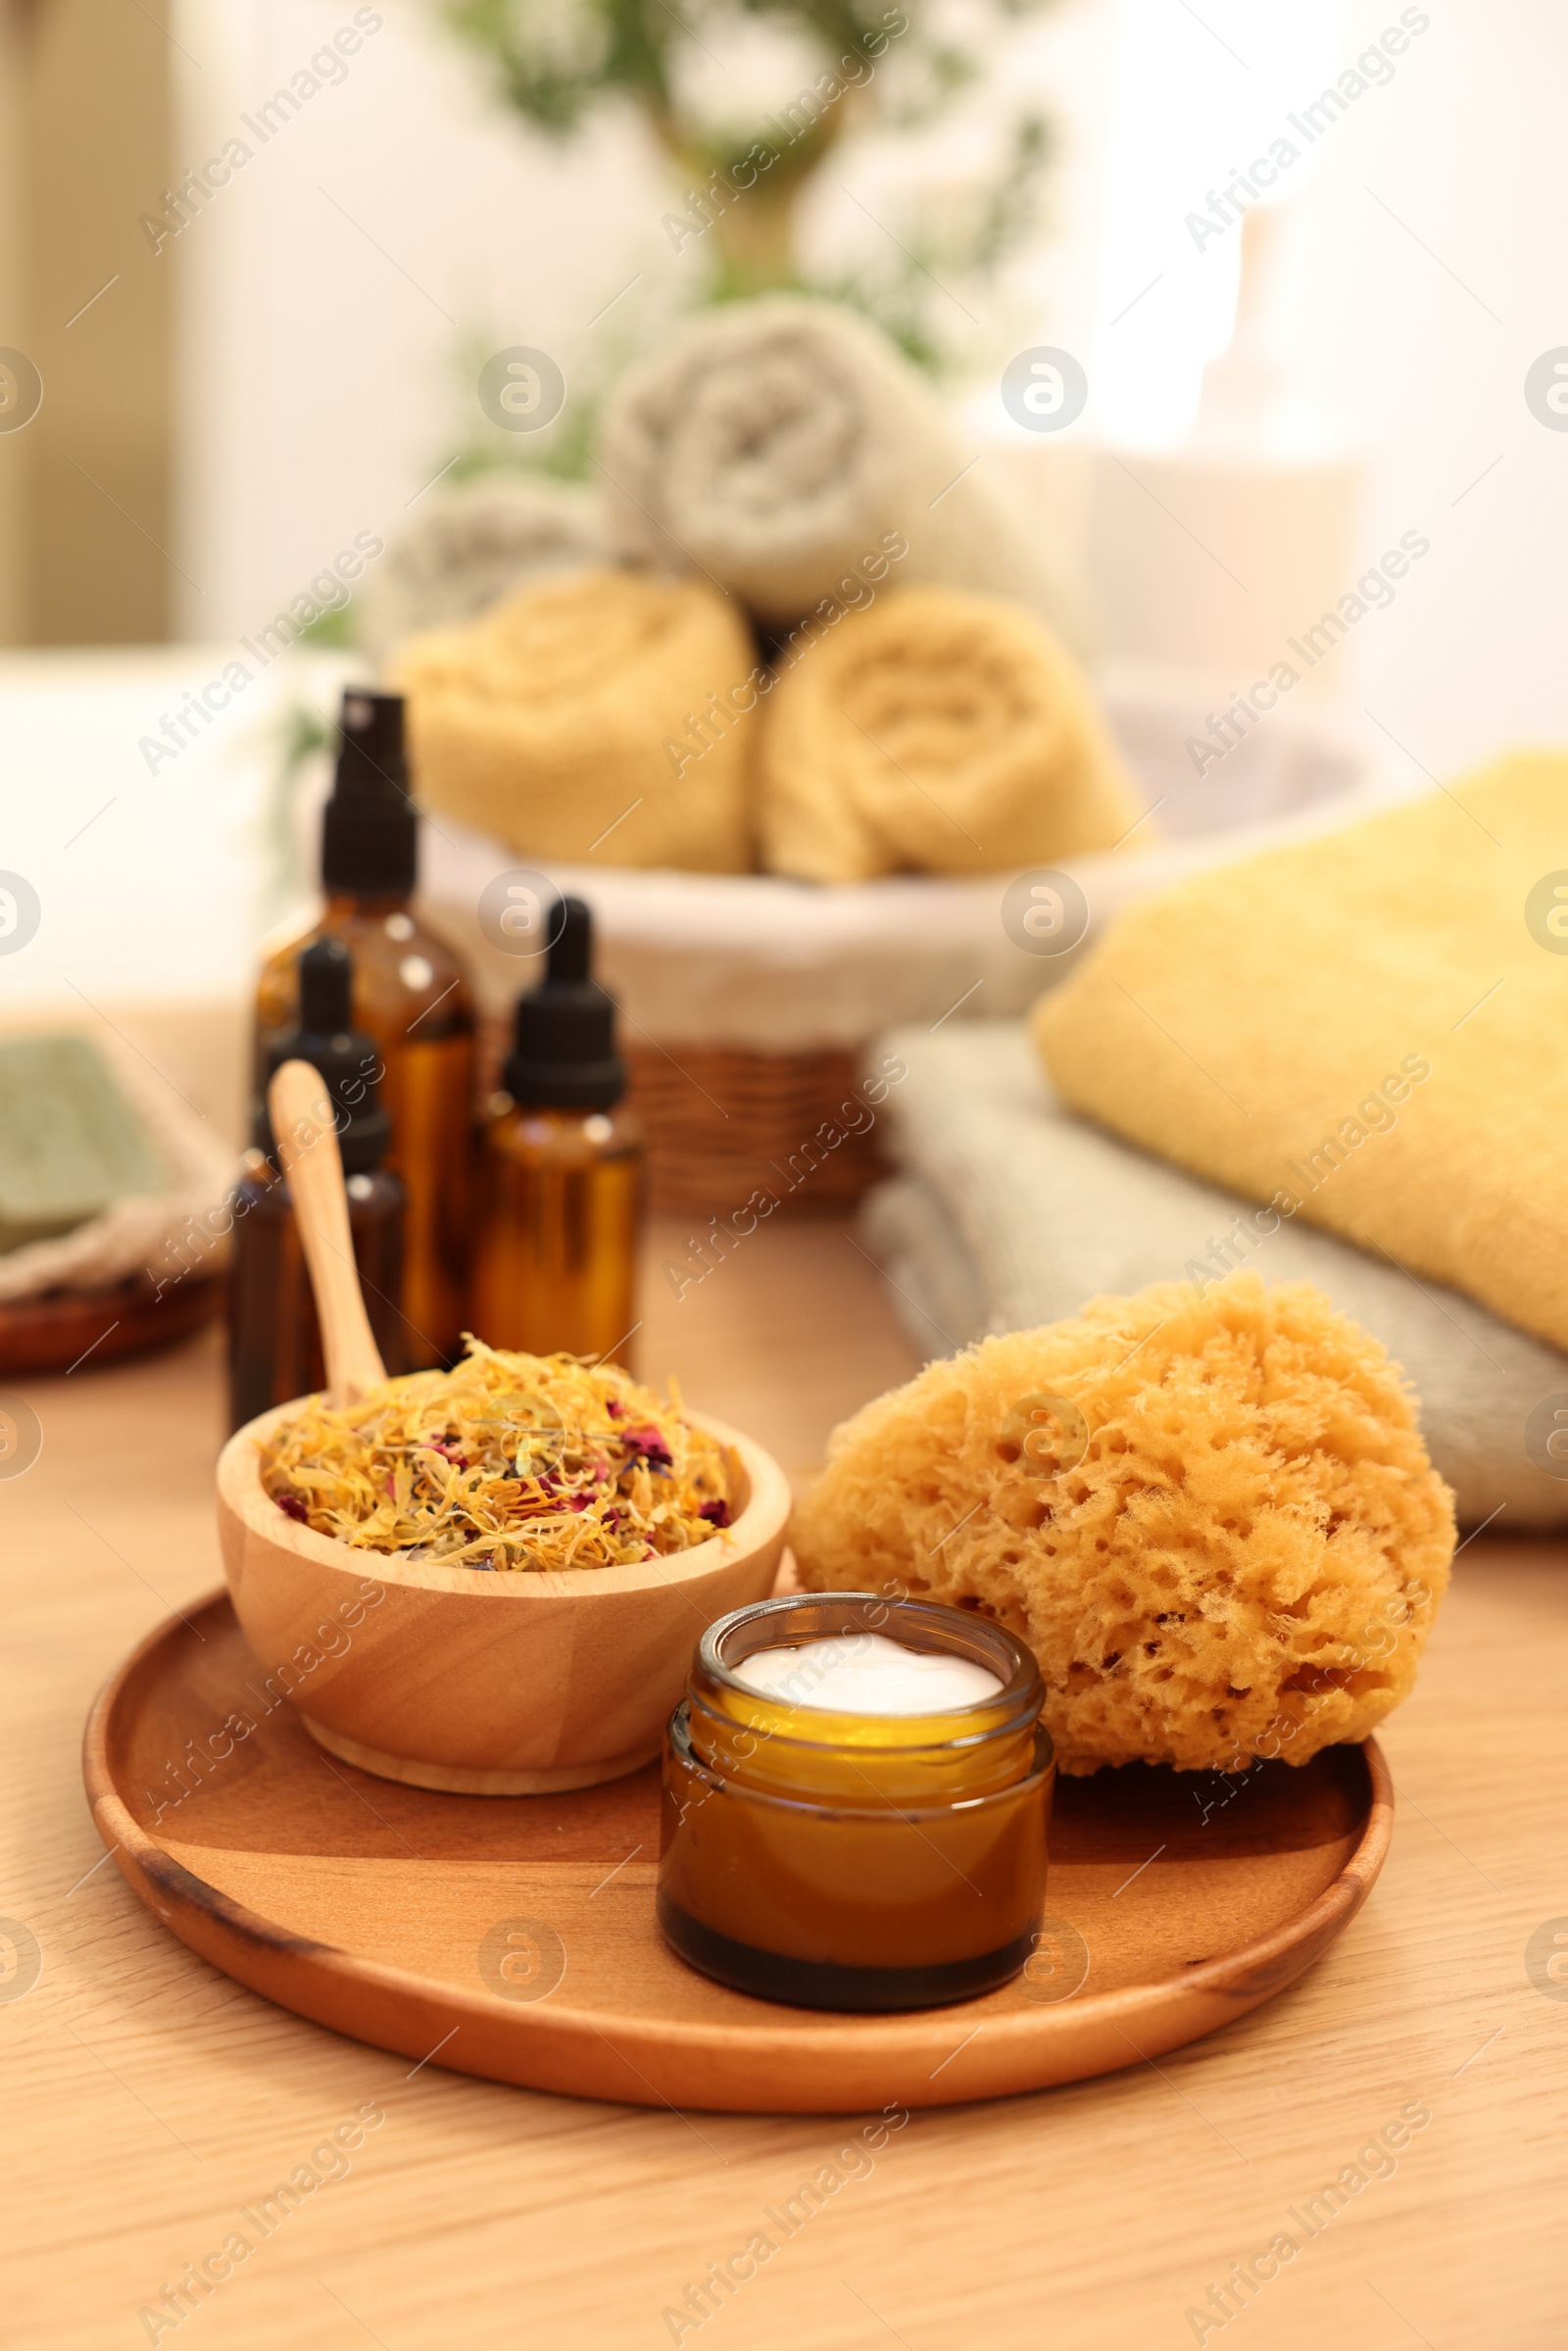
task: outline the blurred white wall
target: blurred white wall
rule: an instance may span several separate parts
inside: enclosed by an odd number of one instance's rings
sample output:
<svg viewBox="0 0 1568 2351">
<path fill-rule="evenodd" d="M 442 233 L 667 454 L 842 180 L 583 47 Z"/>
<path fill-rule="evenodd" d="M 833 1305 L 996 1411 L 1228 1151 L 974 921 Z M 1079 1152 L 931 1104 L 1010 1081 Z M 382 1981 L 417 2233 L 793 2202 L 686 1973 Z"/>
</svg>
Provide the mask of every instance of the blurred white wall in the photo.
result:
<svg viewBox="0 0 1568 2351">
<path fill-rule="evenodd" d="M 1192 429 L 1204 367 L 1229 341 L 1235 313 L 1240 242 L 1235 226 L 1193 232 L 1188 219 L 1281 131 L 1289 111 L 1340 65 L 1346 0 L 1314 0 L 1313 7 L 1258 7 L 1244 0 L 1219 0 L 1198 12 L 1161 0 L 1123 0 L 1105 12 L 1116 19 L 1117 46 L 1100 144 L 1105 180 L 1093 330 L 1094 427 L 1102 437 L 1128 448 L 1167 449 Z M 1275 183 L 1275 199 L 1309 190 L 1320 161 L 1314 154 Z"/>
<path fill-rule="evenodd" d="M 362 529 L 389 536 L 418 489 L 453 454 L 455 425 L 473 410 L 473 372 L 466 346 L 527 342 L 571 356 L 591 318 L 637 267 L 622 256 L 658 231 L 660 186 L 636 122 L 602 124 L 567 151 L 528 135 L 483 93 L 481 68 L 416 4 L 359 10 L 368 31 L 336 84 L 323 87 L 263 144 L 243 120 L 269 126 L 258 111 L 356 18 L 356 0 L 179 0 L 186 154 L 199 164 L 236 134 L 254 154 L 161 256 L 178 272 L 186 413 L 181 559 L 198 587 L 186 591 L 185 631 L 209 639 L 252 632 Z"/>
<path fill-rule="evenodd" d="M 1412 45 L 1393 85 L 1358 102 L 1327 141 L 1312 198 L 1301 289 L 1299 358 L 1303 387 L 1343 416 L 1373 458 L 1364 545 L 1380 549 L 1413 526 L 1433 542 L 1391 612 L 1371 616 L 1363 631 L 1362 702 L 1422 765 L 1443 777 L 1512 743 L 1568 740 L 1568 668 L 1562 658 L 1568 597 L 1562 551 L 1568 504 L 1568 432 L 1546 428 L 1525 405 L 1525 374 L 1541 354 L 1568 343 L 1568 211 L 1562 200 L 1562 98 L 1568 83 L 1568 14 L 1557 0 L 1494 0 L 1485 9 L 1426 0 L 1431 25 Z M 1399 8 L 1356 2 L 1348 55 L 1399 16 Z"/>
<path fill-rule="evenodd" d="M 1209 635 L 1220 685 L 1249 682 L 1231 661 L 1311 621 L 1406 532 L 1431 542 L 1386 608 L 1371 611 L 1306 683 L 1352 708 L 1396 778 L 1452 774 L 1515 743 L 1568 738 L 1568 676 L 1559 658 L 1568 589 L 1557 546 L 1568 484 L 1568 433 L 1549 429 L 1525 405 L 1525 373 L 1541 355 L 1568 342 L 1568 225 L 1556 154 L 1561 92 L 1568 83 L 1568 12 L 1546 0 L 1496 0 L 1484 12 L 1438 0 L 1336 0 L 1328 7 L 1260 10 L 1249 0 L 1120 0 L 1121 52 L 1106 123 L 1099 305 L 1080 330 L 1093 392 L 1082 421 L 1061 442 L 1094 459 L 1094 493 L 1080 492 L 1078 516 L 1090 533 L 1118 533 L 1106 568 L 1119 571 L 1138 641 L 1115 650 L 1145 653 L 1150 598 L 1166 601 L 1173 651 L 1192 661 Z M 1255 495 L 1196 464 L 1189 444 L 1203 361 L 1222 341 L 1234 298 L 1240 233 L 1196 236 L 1187 219 L 1283 133 L 1300 150 L 1266 200 L 1284 205 L 1271 342 L 1290 378 L 1279 452 L 1353 463 L 1363 485 L 1335 577 L 1322 533 L 1291 535 L 1292 493 Z M 1307 109 L 1379 45 L 1343 111 Z M 1292 589 L 1290 549 L 1303 575 Z"/>
</svg>

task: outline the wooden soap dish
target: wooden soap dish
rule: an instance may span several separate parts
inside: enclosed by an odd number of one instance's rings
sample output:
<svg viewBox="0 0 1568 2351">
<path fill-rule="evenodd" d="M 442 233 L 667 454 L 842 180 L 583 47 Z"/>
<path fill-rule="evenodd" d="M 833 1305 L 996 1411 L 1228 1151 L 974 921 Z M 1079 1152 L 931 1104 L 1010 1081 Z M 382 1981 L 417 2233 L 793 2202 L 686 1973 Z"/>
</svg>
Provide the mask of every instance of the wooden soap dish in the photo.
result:
<svg viewBox="0 0 1568 2351">
<path fill-rule="evenodd" d="M 160 1285 L 141 1273 L 118 1283 L 80 1291 L 56 1290 L 36 1297 L 0 1301 L 0 1376 L 19 1377 L 94 1368 L 117 1358 L 169 1345 L 206 1324 L 220 1311 L 225 1292 L 222 1275 L 194 1275 L 173 1285 Z"/>
<path fill-rule="evenodd" d="M 1155 2057 L 1240 2017 L 1293 1983 L 1349 1923 L 1374 1883 L 1390 1845 L 1394 1793 L 1377 1742 L 1328 1749 L 1303 1768 L 1262 1762 L 1233 1781 L 1136 1766 L 1057 1784 L 1045 1930 L 1024 1977 L 1002 1991 L 952 2008 L 890 2016 L 842 2016 L 760 2003 L 691 1973 L 663 1944 L 653 1916 L 661 1800 L 658 1766 L 576 1792 L 517 1798 L 443 1794 L 363 1774 L 314 1743 L 291 1705 L 270 1695 L 223 1592 L 156 1630 L 123 1663 L 98 1698 L 85 1731 L 84 1777 L 99 1833 L 133 1890 L 174 1934 L 222 1971 L 288 2009 L 378 2047 L 498 2082 L 630 2103 L 743 2111 L 844 2112 L 941 2105 L 1040 2088 Z"/>
</svg>

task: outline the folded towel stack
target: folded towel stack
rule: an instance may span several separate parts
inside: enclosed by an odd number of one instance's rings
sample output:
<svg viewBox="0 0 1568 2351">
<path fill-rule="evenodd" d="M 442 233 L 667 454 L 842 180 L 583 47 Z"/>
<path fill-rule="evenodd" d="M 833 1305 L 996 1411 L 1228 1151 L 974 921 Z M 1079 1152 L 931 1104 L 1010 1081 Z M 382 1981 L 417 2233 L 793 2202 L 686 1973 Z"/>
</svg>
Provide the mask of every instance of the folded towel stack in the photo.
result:
<svg viewBox="0 0 1568 2351">
<path fill-rule="evenodd" d="M 755 667 L 755 648 L 725 598 L 702 581 L 654 580 L 615 570 L 588 570 L 522 590 L 470 627 L 435 633 L 405 644 L 390 669 L 392 684 L 409 697 L 411 735 L 421 796 L 430 806 L 498 838 L 521 857 L 622 865 L 676 865 L 707 872 L 739 872 L 751 863 L 746 790 L 748 720 L 725 700 Z M 717 699 L 730 713 L 680 760 L 668 749 Z"/>
<path fill-rule="evenodd" d="M 1136 821 L 1141 805 L 1078 665 L 1042 625 L 1017 605 L 949 589 L 905 588 L 849 616 L 781 673 L 768 702 L 760 747 L 760 819 L 765 860 L 773 871 L 815 881 L 858 881 L 899 871 L 992 873 L 1111 847 Z"/>
<path fill-rule="evenodd" d="M 1038 550 L 971 473 L 977 450 L 961 445 L 924 380 L 879 332 L 832 303 L 782 295 L 710 311 L 618 383 L 606 406 L 601 451 L 611 527 L 629 559 L 702 572 L 735 594 L 765 625 L 782 630 L 841 592 L 865 558 L 896 538 L 907 546 L 898 574 L 903 583 L 935 583 L 1014 597 L 1081 650 L 1081 613 Z"/>
<path fill-rule="evenodd" d="M 1551 1475 L 1540 1443 L 1527 1450 L 1527 1429 L 1544 1400 L 1568 1398 L 1568 1358 L 1456 1293 L 1412 1281 L 1392 1261 L 1178 1171 L 1071 1115 L 1046 1081 L 1021 1021 L 900 1027 L 878 1042 L 876 1055 L 895 1054 L 907 1075 L 887 1097 L 884 1134 L 900 1173 L 866 1201 L 865 1238 L 894 1284 L 893 1301 L 921 1352 L 957 1351 L 982 1336 L 1035 1328 L 1076 1312 L 1087 1296 L 1128 1293 L 1178 1279 L 1207 1297 L 1231 1267 L 1250 1263 L 1271 1284 L 1309 1281 L 1381 1341 L 1419 1392 L 1421 1430 L 1435 1465 L 1456 1494 L 1460 1521 L 1473 1527 L 1505 1510 L 1504 1527 L 1568 1526 L 1568 1477 Z"/>
<path fill-rule="evenodd" d="M 1568 1165 L 1561 1105 L 1568 1093 L 1568 940 L 1554 927 L 1568 899 L 1568 758 L 1517 755 L 1486 773 L 1338 833 L 1195 876 L 1126 911 L 1102 944 L 1036 1009 L 1035 1034 L 1054 1083 L 1070 1105 L 1197 1173 L 1367 1245 L 1412 1275 L 1449 1284 L 1555 1347 L 1568 1347 Z"/>
</svg>

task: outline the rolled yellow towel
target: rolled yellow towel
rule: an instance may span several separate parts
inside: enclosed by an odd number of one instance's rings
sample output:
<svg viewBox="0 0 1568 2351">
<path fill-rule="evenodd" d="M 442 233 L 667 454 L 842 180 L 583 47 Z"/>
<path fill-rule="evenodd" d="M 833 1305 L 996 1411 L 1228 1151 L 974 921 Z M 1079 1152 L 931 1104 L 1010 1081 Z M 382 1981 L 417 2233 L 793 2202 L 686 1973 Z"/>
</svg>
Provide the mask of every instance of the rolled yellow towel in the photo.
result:
<svg viewBox="0 0 1568 2351">
<path fill-rule="evenodd" d="M 1090 1302 L 1076 1318 L 985 1341 L 869 1404 L 832 1437 L 825 1473 L 797 1510 L 791 1537 L 807 1590 L 896 1590 L 977 1610 L 1006 1624 L 1035 1648 L 1046 1689 L 1045 1719 L 1065 1773 L 1139 1760 L 1190 1769 L 1240 1769 L 1252 1754 L 1301 1764 L 1327 1743 L 1362 1739 L 1408 1691 L 1447 1576 L 1455 1537 L 1451 1498 L 1421 1445 L 1412 1400 L 1381 1347 L 1306 1283 L 1268 1291 L 1257 1274 L 1238 1273 L 1198 1303 L 1190 1286 L 1174 1282 Z"/>
<path fill-rule="evenodd" d="M 518 591 L 471 625 L 433 632 L 406 643 L 389 666 L 389 682 L 407 696 L 417 794 L 429 806 L 495 836 L 520 856 L 570 861 L 735 872 L 751 863 L 746 795 L 749 718 L 735 711 L 736 693 L 759 670 L 753 640 L 731 605 L 704 581 L 654 580 L 616 569 L 584 570 Z"/>
<path fill-rule="evenodd" d="M 1528 1332 L 1568 1347 L 1568 757 L 1524 753 L 1455 785 L 1334 834 L 1195 876 L 1122 913 L 1106 939 L 1033 1014 L 1034 1033 L 1054 1085 L 1069 1103 L 1129 1139 L 1225 1186 L 1376 1249 L 1406 1271 L 1456 1287 Z M 1248 1252 L 1234 1237 L 1222 1236 L 1209 1278 Z M 1250 1229 L 1246 1245 L 1266 1256 L 1267 1239 Z"/>
<path fill-rule="evenodd" d="M 958 874 L 1002 871 L 1108 848 L 1136 821 L 1141 806 L 1081 670 L 1045 626 L 1012 603 L 941 587 L 887 590 L 865 611 L 804 625 L 791 640 L 767 703 L 760 746 L 759 817 L 765 864 L 775 872 L 821 882 L 858 881 L 904 870 Z"/>
</svg>

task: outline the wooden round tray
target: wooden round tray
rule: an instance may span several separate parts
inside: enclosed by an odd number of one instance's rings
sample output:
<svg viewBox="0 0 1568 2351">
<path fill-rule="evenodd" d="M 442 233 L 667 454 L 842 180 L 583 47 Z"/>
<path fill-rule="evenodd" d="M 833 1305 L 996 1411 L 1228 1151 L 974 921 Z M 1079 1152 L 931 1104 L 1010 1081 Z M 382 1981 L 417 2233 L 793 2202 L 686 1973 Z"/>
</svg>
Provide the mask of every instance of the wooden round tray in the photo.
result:
<svg viewBox="0 0 1568 2351">
<path fill-rule="evenodd" d="M 1036 1959 L 1006 1989 L 958 2006 L 882 2018 L 826 2014 L 759 2002 L 693 1974 L 663 1944 L 653 1916 L 659 1827 L 659 1767 L 576 1793 L 512 1799 L 447 1795 L 379 1780 L 325 1755 L 264 1678 L 221 1592 L 152 1633 L 105 1686 L 86 1726 L 83 1772 L 97 1826 L 126 1881 L 167 1926 L 220 1970 L 295 2012 L 413 2060 L 550 2091 L 681 2108 L 827 2113 L 952 2103 L 1038 2088 L 1155 2057 L 1235 2019 L 1293 1983 L 1353 1917 L 1380 1870 L 1392 1833 L 1392 1787 L 1377 1744 L 1328 1749 L 1303 1768 L 1261 1762 L 1234 1781 L 1137 1766 L 1058 1784 L 1045 1927 Z"/>
<path fill-rule="evenodd" d="M 119 1283 L 82 1291 L 59 1291 L 35 1298 L 0 1302 L 0 1375 L 19 1376 L 73 1370 L 80 1363 L 95 1367 L 125 1355 L 171 1344 L 208 1322 L 221 1307 L 225 1287 L 221 1275 L 195 1276 L 172 1286 L 164 1298 L 148 1275 L 133 1275 Z"/>
</svg>

